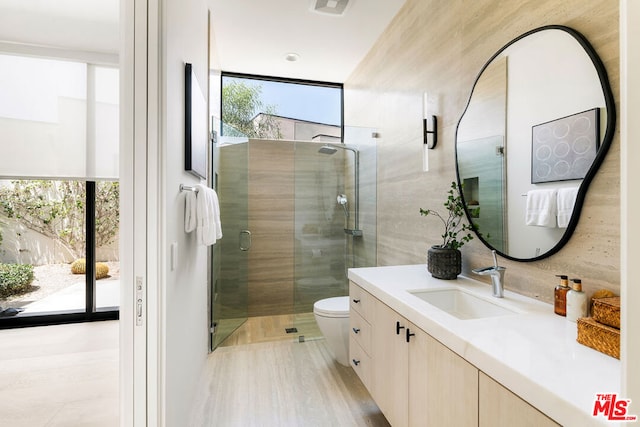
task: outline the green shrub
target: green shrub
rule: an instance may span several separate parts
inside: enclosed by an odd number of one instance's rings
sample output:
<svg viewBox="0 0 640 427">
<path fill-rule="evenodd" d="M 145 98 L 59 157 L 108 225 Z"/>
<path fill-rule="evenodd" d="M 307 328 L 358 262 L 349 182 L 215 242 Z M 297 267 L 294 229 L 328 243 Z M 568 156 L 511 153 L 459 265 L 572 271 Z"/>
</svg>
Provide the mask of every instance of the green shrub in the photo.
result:
<svg viewBox="0 0 640 427">
<path fill-rule="evenodd" d="M 0 263 L 0 298 L 6 298 L 6 297 L 22 293 L 28 290 L 34 278 L 33 266 L 29 264 L 4 264 Z"/>
</svg>

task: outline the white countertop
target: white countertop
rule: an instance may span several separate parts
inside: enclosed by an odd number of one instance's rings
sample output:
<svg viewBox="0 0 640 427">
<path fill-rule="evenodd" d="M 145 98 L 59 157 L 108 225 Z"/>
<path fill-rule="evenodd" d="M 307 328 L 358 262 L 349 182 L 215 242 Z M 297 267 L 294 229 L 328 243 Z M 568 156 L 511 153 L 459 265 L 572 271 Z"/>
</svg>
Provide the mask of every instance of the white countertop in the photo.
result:
<svg viewBox="0 0 640 427">
<path fill-rule="evenodd" d="M 455 280 L 443 280 L 432 278 L 425 265 L 409 265 L 350 269 L 347 277 L 465 359 L 559 423 L 565 426 L 614 425 L 600 416 L 595 419 L 592 415 L 596 394 L 621 392 L 621 362 L 576 342 L 577 325 L 554 313 L 553 306 L 506 290 L 503 299 L 491 297 L 491 285 L 461 276 Z M 516 310 L 520 313 L 477 319 L 461 320 L 410 294 L 408 290 L 443 288 L 460 287 L 497 304 Z M 507 280 L 515 280 L 507 272 Z"/>
</svg>

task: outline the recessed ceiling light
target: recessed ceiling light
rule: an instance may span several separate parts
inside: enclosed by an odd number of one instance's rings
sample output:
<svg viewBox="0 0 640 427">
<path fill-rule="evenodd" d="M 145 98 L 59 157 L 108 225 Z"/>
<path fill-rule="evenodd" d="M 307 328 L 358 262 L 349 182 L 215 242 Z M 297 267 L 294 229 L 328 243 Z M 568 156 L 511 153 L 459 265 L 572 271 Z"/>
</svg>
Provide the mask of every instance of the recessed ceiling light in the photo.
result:
<svg viewBox="0 0 640 427">
<path fill-rule="evenodd" d="M 295 62 L 299 60 L 300 56 L 296 53 L 288 53 L 287 55 L 286 53 L 285 59 L 290 62 Z"/>
</svg>

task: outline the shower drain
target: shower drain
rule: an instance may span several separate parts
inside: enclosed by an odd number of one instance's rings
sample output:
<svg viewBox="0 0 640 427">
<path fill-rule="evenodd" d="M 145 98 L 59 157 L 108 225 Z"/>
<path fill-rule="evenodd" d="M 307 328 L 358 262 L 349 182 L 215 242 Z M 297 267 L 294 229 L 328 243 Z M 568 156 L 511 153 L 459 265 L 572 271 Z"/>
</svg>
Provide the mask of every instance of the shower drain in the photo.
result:
<svg viewBox="0 0 640 427">
<path fill-rule="evenodd" d="M 285 330 L 287 334 L 292 333 L 297 333 L 298 331 L 296 327 L 291 327 L 293 328 L 285 328 Z"/>
</svg>

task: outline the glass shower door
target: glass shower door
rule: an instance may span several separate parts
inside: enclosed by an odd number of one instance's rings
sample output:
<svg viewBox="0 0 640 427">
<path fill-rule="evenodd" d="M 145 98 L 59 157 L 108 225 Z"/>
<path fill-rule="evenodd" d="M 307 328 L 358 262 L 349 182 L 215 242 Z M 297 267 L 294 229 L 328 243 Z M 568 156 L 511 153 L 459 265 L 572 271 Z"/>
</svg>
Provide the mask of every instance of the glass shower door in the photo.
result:
<svg viewBox="0 0 640 427">
<path fill-rule="evenodd" d="M 295 253 L 294 282 L 294 323 L 298 336 L 307 339 L 321 336 L 313 315 L 313 305 L 315 301 L 329 297 L 346 295 L 348 287 L 346 276 L 346 238 L 344 230 L 346 223 L 346 211 L 337 202 L 338 195 L 346 193 L 344 174 L 346 157 L 350 154 L 340 150 L 330 154 L 324 154 L 318 150 L 324 145 L 311 142 L 295 142 L 295 210 L 294 249 Z"/>
<path fill-rule="evenodd" d="M 333 142 L 326 144 L 322 142 L 295 142 L 295 209 L 294 242 L 295 254 L 294 287 L 294 322 L 298 336 L 307 339 L 321 336 L 313 315 L 313 305 L 319 299 L 348 295 L 348 269 L 353 267 L 376 266 L 376 168 L 377 156 L 375 132 L 370 128 L 344 127 L 345 144 Z"/>
<path fill-rule="evenodd" d="M 221 222 L 223 227 L 223 237 L 211 252 L 212 283 L 211 302 L 212 313 L 211 334 L 211 350 L 213 350 L 247 320 L 248 312 L 248 252 L 251 246 L 251 236 L 248 226 L 248 142 L 226 141 L 221 137 L 220 142 L 214 146 L 214 175 L 219 198 Z"/>
</svg>

